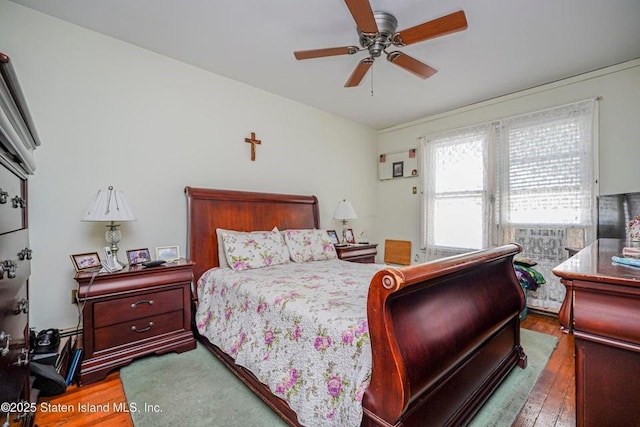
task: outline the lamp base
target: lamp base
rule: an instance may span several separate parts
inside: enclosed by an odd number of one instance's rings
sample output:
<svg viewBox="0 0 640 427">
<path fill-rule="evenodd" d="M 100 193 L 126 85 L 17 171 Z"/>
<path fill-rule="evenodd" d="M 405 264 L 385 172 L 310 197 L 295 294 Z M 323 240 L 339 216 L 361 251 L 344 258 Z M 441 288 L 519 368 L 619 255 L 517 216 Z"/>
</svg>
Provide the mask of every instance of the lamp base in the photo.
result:
<svg viewBox="0 0 640 427">
<path fill-rule="evenodd" d="M 121 239 L 122 235 L 120 230 L 118 228 L 121 224 L 116 224 L 112 220 L 111 223 L 105 227 L 108 228 L 105 234 L 105 238 L 107 242 L 111 251 L 113 261 L 117 269 L 121 269 L 125 266 L 118 261 L 117 254 L 119 249 L 117 245 Z"/>
</svg>

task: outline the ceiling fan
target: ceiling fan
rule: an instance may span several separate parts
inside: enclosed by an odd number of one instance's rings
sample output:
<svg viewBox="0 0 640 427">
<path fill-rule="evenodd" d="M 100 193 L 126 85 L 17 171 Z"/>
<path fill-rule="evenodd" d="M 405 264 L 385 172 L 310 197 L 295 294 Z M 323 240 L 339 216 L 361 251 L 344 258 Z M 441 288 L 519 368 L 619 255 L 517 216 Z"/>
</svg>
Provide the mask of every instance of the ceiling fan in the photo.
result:
<svg viewBox="0 0 640 427">
<path fill-rule="evenodd" d="M 294 56 L 299 60 L 339 55 L 351 55 L 364 50 L 369 51 L 369 56 L 360 61 L 345 84 L 345 88 L 358 86 L 372 65 L 375 59 L 385 53 L 388 61 L 421 78 L 425 79 L 435 74 L 437 70 L 408 55 L 397 50 L 389 51 L 390 47 L 402 47 L 466 29 L 467 23 L 464 11 L 458 11 L 404 30 L 396 32 L 397 22 L 396 18 L 388 12 L 373 11 L 368 0 L 344 0 L 355 22 L 359 36 L 360 47 L 350 46 L 298 51 L 294 51 Z"/>
</svg>

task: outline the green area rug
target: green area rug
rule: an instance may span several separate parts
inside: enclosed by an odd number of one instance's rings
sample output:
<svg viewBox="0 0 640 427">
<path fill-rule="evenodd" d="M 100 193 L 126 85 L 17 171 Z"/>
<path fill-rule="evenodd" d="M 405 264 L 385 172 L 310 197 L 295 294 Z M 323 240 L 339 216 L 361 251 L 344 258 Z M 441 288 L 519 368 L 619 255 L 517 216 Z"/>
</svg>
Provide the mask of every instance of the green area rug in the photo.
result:
<svg viewBox="0 0 640 427">
<path fill-rule="evenodd" d="M 195 350 L 180 354 L 171 353 L 161 356 L 152 356 L 141 359 L 121 369 L 121 377 L 135 427 L 158 426 L 216 426 L 269 427 L 286 425 L 273 411 L 256 396 L 215 357 L 199 344 Z M 515 368 L 508 376 L 472 421 L 471 426 L 510 426 L 525 402 L 539 375 L 544 368 L 558 341 L 552 336 L 523 329 L 521 335 L 522 344 L 528 357 L 528 365 L 526 369 Z"/>
</svg>

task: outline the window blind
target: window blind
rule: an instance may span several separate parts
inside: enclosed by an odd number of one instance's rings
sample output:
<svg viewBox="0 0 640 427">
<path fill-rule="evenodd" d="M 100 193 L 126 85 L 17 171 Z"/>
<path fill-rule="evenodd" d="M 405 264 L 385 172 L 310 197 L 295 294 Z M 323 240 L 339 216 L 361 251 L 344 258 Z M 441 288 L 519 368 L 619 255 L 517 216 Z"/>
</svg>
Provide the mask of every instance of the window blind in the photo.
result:
<svg viewBox="0 0 640 427">
<path fill-rule="evenodd" d="M 590 100 L 539 112 L 502 120 L 497 128 L 505 159 L 505 167 L 499 171 L 502 177 L 500 185 L 501 204 L 499 212 L 502 224 L 555 224 L 588 226 L 592 225 L 592 203 L 594 195 L 594 182 L 592 125 L 594 101 Z"/>
</svg>

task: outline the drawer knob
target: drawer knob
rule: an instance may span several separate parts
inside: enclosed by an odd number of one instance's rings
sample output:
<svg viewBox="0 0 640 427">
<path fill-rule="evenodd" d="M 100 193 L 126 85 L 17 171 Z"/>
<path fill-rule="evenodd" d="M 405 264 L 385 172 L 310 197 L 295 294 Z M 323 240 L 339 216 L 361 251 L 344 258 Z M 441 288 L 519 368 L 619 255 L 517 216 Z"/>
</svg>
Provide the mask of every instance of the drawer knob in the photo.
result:
<svg viewBox="0 0 640 427">
<path fill-rule="evenodd" d="M 10 335 L 5 333 L 6 332 L 2 331 L 0 333 L 0 345 L 4 345 L 4 346 L 0 351 L 0 357 L 4 357 L 9 353 L 10 349 Z"/>
<path fill-rule="evenodd" d="M 28 310 L 29 302 L 26 298 L 22 298 L 18 303 L 14 309 L 13 312 L 16 316 L 22 313 L 24 314 L 28 314 Z"/>
<path fill-rule="evenodd" d="M 154 304 L 154 300 L 140 300 L 136 302 L 131 304 L 131 308 L 135 308 L 140 304 L 145 304 L 152 305 Z"/>
<path fill-rule="evenodd" d="M 16 196 L 10 200 L 12 200 L 13 209 L 14 208 L 24 208 L 26 207 L 26 203 L 24 199 L 20 196 Z"/>
<path fill-rule="evenodd" d="M 17 360 L 17 361 L 12 364 L 14 366 L 22 367 L 28 365 L 29 363 L 29 356 L 28 352 L 26 348 L 22 348 Z"/>
<path fill-rule="evenodd" d="M 32 250 L 27 247 L 26 247 L 20 251 L 17 255 L 19 260 L 31 260 L 32 258 Z"/>
<path fill-rule="evenodd" d="M 10 260 L 4 260 L 6 261 L 0 262 L 0 279 L 4 279 L 4 274 L 6 271 L 8 279 L 12 279 L 16 277 L 16 271 L 18 267 L 16 263 Z"/>
<path fill-rule="evenodd" d="M 135 325 L 131 327 L 131 331 L 138 333 L 142 333 L 148 331 L 154 326 L 154 322 L 149 322 L 149 323 L 148 327 L 141 329 L 137 329 L 137 327 Z"/>
<path fill-rule="evenodd" d="M 6 204 L 8 199 L 8 192 L 2 190 L 2 188 L 0 188 L 0 204 Z"/>
</svg>

